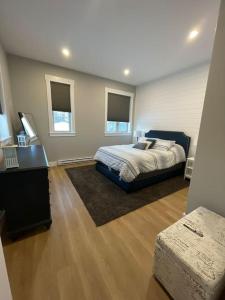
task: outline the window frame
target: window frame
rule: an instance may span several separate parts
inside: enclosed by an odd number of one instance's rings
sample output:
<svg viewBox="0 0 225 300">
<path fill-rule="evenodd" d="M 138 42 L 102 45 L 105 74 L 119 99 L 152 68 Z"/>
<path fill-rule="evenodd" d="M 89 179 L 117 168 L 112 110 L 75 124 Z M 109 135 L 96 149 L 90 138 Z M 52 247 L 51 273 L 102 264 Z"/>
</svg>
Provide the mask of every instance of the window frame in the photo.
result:
<svg viewBox="0 0 225 300">
<path fill-rule="evenodd" d="M 76 135 L 75 126 L 75 108 L 74 93 L 74 89 L 75 83 L 74 85 L 74 80 L 69 79 L 51 75 L 46 74 L 45 77 L 47 89 L 48 110 L 49 128 L 49 135 L 52 136 L 74 136 Z M 71 115 L 71 130 L 69 131 L 55 131 L 54 127 L 53 114 L 52 106 L 51 89 L 51 81 L 58 82 L 56 83 L 61 83 L 70 85 L 70 95 Z"/>
<path fill-rule="evenodd" d="M 105 132 L 105 136 L 128 136 L 132 135 L 133 119 L 133 107 L 134 97 L 134 93 L 129 92 L 121 90 L 114 89 L 106 87 L 105 90 Z M 115 132 L 111 132 L 107 131 L 107 125 L 108 119 L 107 121 L 108 109 L 108 94 L 111 93 L 130 97 L 130 103 L 129 116 L 129 120 L 128 131 L 126 132 L 118 132 L 120 131 Z M 118 124 L 116 126 L 118 129 Z M 118 121 L 117 123 L 119 123 Z"/>
</svg>

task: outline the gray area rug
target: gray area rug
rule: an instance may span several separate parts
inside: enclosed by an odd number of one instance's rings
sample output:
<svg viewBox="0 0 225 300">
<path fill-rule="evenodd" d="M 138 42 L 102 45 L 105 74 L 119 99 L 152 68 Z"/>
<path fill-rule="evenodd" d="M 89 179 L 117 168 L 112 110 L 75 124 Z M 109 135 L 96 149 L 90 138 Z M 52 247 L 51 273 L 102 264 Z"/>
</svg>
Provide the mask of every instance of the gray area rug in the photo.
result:
<svg viewBox="0 0 225 300">
<path fill-rule="evenodd" d="M 65 169 L 73 184 L 80 196 L 96 225 L 99 226 L 111 221 L 119 217 L 135 210 L 150 203 L 186 187 L 189 185 L 188 181 L 184 181 L 183 176 L 174 177 L 135 192 L 128 194 L 119 187 L 97 171 L 95 169 L 95 165 L 85 166 Z"/>
</svg>

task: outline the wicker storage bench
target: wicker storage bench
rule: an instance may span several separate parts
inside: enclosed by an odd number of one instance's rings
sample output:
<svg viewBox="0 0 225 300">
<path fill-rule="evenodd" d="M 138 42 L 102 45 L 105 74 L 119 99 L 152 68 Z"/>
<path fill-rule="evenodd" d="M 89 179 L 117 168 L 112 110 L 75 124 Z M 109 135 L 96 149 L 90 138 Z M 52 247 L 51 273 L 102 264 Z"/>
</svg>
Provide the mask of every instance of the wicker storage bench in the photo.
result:
<svg viewBox="0 0 225 300">
<path fill-rule="evenodd" d="M 156 241 L 155 249 L 154 272 L 155 276 L 173 298 L 177 300 L 191 300 L 208 299 L 206 300 L 218 299 L 225 286 L 225 218 L 222 217 L 202 207 L 200 207 L 184 217 L 158 235 Z"/>
</svg>

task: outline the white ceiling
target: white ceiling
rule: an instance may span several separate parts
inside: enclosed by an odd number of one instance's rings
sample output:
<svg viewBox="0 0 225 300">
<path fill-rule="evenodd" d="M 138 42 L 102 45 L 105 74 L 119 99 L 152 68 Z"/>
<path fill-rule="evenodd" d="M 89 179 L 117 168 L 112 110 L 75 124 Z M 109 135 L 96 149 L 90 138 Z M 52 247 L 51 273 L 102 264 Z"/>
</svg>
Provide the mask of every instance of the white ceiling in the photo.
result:
<svg viewBox="0 0 225 300">
<path fill-rule="evenodd" d="M 220 0 L 108 0 L 0 0 L 0 39 L 7 52 L 30 58 L 78 70 L 135 85 L 161 77 L 180 70 L 203 62 L 210 59 L 213 43 Z M 200 33 L 197 39 L 191 43 L 187 43 L 187 35 L 193 28 L 198 28 Z M 60 50 L 64 46 L 69 48 L 72 54 L 69 59 L 62 57 Z M 128 78 L 123 75 L 122 70 L 127 67 L 132 71 Z"/>
</svg>

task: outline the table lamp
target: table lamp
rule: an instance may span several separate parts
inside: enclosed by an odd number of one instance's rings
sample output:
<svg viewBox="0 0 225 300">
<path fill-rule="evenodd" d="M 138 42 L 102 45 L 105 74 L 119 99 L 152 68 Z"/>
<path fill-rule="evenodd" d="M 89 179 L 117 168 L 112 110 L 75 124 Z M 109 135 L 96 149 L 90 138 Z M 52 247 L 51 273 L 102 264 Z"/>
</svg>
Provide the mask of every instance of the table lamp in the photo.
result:
<svg viewBox="0 0 225 300">
<path fill-rule="evenodd" d="M 137 139 L 137 143 L 138 141 L 138 139 L 143 136 L 143 131 L 141 130 L 135 130 L 134 133 L 134 137 L 138 138 Z"/>
</svg>

